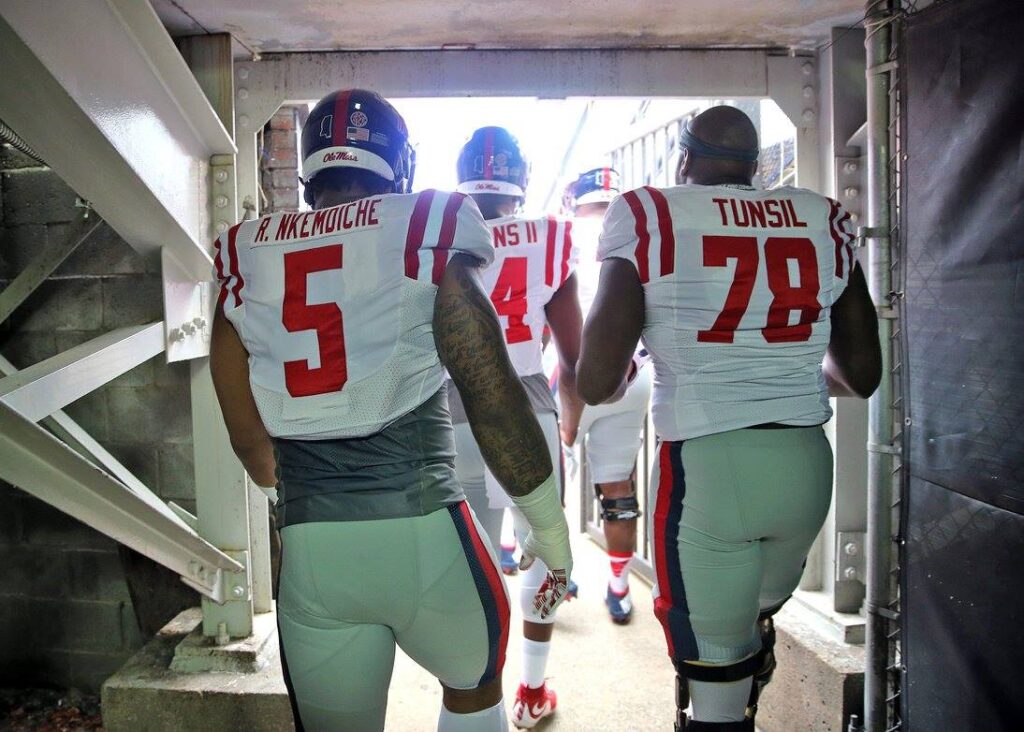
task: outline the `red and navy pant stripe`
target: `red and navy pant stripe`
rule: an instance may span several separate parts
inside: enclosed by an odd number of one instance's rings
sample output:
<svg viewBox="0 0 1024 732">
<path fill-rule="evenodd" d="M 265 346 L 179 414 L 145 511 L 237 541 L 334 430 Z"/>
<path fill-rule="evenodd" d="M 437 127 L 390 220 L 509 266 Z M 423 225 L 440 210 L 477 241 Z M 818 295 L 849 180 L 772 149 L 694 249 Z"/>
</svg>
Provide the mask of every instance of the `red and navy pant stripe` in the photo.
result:
<svg viewBox="0 0 1024 732">
<path fill-rule="evenodd" d="M 486 620 L 489 647 L 487 665 L 478 685 L 483 685 L 499 677 L 503 669 L 510 625 L 510 609 L 501 574 L 488 551 L 486 543 L 477 528 L 474 518 L 467 501 L 447 506 L 461 542 L 477 589 Z"/>
<path fill-rule="evenodd" d="M 659 445 L 659 476 L 657 499 L 653 520 L 653 547 L 659 595 L 655 602 L 655 612 L 665 632 L 670 657 L 676 662 L 699 660 L 699 652 L 691 623 L 679 553 L 679 528 L 683 513 L 686 484 L 682 458 L 683 441 L 663 442 Z"/>
</svg>

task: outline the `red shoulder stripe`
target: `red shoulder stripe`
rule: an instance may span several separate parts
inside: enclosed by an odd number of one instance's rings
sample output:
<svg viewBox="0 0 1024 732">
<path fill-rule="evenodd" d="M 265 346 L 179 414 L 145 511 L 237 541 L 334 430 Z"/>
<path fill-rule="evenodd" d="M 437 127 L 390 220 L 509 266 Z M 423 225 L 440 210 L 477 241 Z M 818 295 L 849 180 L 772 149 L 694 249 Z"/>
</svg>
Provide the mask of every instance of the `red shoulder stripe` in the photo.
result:
<svg viewBox="0 0 1024 732">
<path fill-rule="evenodd" d="M 564 224 L 564 230 L 562 240 L 562 246 L 561 273 L 560 282 L 563 284 L 569 275 L 569 263 L 572 246 L 572 240 L 571 236 L 572 222 L 567 220 Z"/>
<path fill-rule="evenodd" d="M 639 276 L 642 284 L 649 282 L 649 259 L 650 235 L 648 228 L 647 215 L 640 200 L 635 191 L 630 191 L 622 195 L 627 203 L 635 218 L 635 232 L 638 238 L 638 242 L 635 251 L 635 258 Z"/>
<path fill-rule="evenodd" d="M 214 263 L 219 285 L 220 285 L 218 298 L 217 307 L 222 308 L 228 294 L 227 284 L 225 280 L 222 255 L 221 238 L 218 236 L 214 243 L 215 250 Z"/>
<path fill-rule="evenodd" d="M 456 229 L 458 212 L 466 195 L 461 193 L 451 193 L 444 209 L 437 247 L 434 251 L 434 259 L 432 271 L 432 282 L 439 286 L 443 278 L 448 260 L 448 251 L 453 245 Z"/>
<path fill-rule="evenodd" d="M 417 279 L 419 274 L 419 255 L 418 251 L 422 244 L 432 202 L 435 191 L 431 188 L 420 193 L 416 201 L 410 220 L 405 249 L 405 275 L 412 279 Z"/>
<path fill-rule="evenodd" d="M 244 280 L 241 276 L 236 243 L 237 234 L 242 224 L 237 224 L 229 229 L 228 240 L 229 268 L 232 276 L 235 280 L 232 290 L 235 300 L 235 307 L 242 305 L 241 292 L 244 286 Z"/>
<path fill-rule="evenodd" d="M 675 255 L 675 243 L 673 226 L 667 200 L 661 191 L 646 185 L 645 190 L 649 193 L 654 203 L 657 216 L 660 238 L 660 275 L 665 276 L 674 273 Z"/>
<path fill-rule="evenodd" d="M 827 198 L 830 206 L 829 221 L 829 226 L 830 234 L 834 244 L 835 250 L 834 254 L 835 260 L 835 276 L 839 278 L 844 278 L 844 262 L 842 249 L 843 245 L 842 238 L 838 230 L 836 219 L 840 210 L 840 206 L 838 202 L 833 199 Z"/>
<path fill-rule="evenodd" d="M 545 281 L 547 286 L 554 287 L 555 243 L 557 224 L 553 216 L 547 216 L 547 223 L 546 253 L 545 266 Z"/>
</svg>

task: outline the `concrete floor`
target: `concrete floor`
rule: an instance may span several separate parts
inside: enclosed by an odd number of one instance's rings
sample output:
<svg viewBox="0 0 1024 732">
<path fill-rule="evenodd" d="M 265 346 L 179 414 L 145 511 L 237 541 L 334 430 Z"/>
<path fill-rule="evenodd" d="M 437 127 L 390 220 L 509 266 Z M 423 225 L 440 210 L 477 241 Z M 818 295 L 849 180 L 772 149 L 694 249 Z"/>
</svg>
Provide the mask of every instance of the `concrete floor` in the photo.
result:
<svg viewBox="0 0 1024 732">
<path fill-rule="evenodd" d="M 580 598 L 560 608 L 548 667 L 549 685 L 558 692 L 559 702 L 557 713 L 534 729 L 549 731 L 671 731 L 674 712 L 674 672 L 666 653 L 663 633 L 654 616 L 649 585 L 634 576 L 630 582 L 635 605 L 633 620 L 627 627 L 612 624 L 603 603 L 609 565 L 602 550 L 583 535 L 576 535 L 573 544 L 576 565 L 574 576 L 580 588 Z M 387 731 L 408 732 L 435 729 L 441 702 L 440 688 L 436 680 L 399 651 L 390 693 Z M 506 707 L 509 712 L 519 679 L 521 665 L 522 617 L 518 607 L 518 577 L 508 577 L 508 583 L 513 602 L 513 623 L 504 675 Z M 578 525 L 570 515 L 570 526 Z"/>
</svg>

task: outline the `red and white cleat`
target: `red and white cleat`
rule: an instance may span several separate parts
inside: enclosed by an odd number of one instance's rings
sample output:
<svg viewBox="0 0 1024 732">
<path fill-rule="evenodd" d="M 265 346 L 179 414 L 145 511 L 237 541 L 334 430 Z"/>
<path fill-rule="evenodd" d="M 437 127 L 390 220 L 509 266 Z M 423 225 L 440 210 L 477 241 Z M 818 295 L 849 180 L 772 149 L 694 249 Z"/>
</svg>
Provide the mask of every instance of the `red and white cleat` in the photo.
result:
<svg viewBox="0 0 1024 732">
<path fill-rule="evenodd" d="M 542 719 L 553 714 L 557 706 L 557 697 L 555 691 L 548 689 L 546 683 L 538 688 L 529 688 L 522 684 L 518 688 L 512 710 L 512 722 L 518 729 L 531 729 Z"/>
</svg>

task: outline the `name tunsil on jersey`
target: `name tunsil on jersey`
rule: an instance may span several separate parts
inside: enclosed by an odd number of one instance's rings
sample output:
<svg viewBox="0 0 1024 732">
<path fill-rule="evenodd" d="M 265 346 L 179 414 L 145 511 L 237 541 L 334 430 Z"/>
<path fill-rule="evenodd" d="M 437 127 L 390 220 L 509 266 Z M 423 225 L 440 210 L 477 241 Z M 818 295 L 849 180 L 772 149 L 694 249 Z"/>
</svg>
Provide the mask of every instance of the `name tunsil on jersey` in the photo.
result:
<svg viewBox="0 0 1024 732">
<path fill-rule="evenodd" d="M 774 421 L 795 426 L 822 424 L 832 415 L 821 365 L 830 337 L 830 310 L 845 288 L 854 262 L 849 215 L 835 202 L 803 189 L 785 188 L 766 191 L 728 187 L 687 185 L 662 190 L 648 187 L 626 193 L 612 202 L 605 217 L 598 249 L 598 259 L 621 258 L 634 264 L 645 292 L 644 344 L 652 355 L 655 369 L 653 412 L 656 431 L 663 440 L 682 440 Z"/>
</svg>

